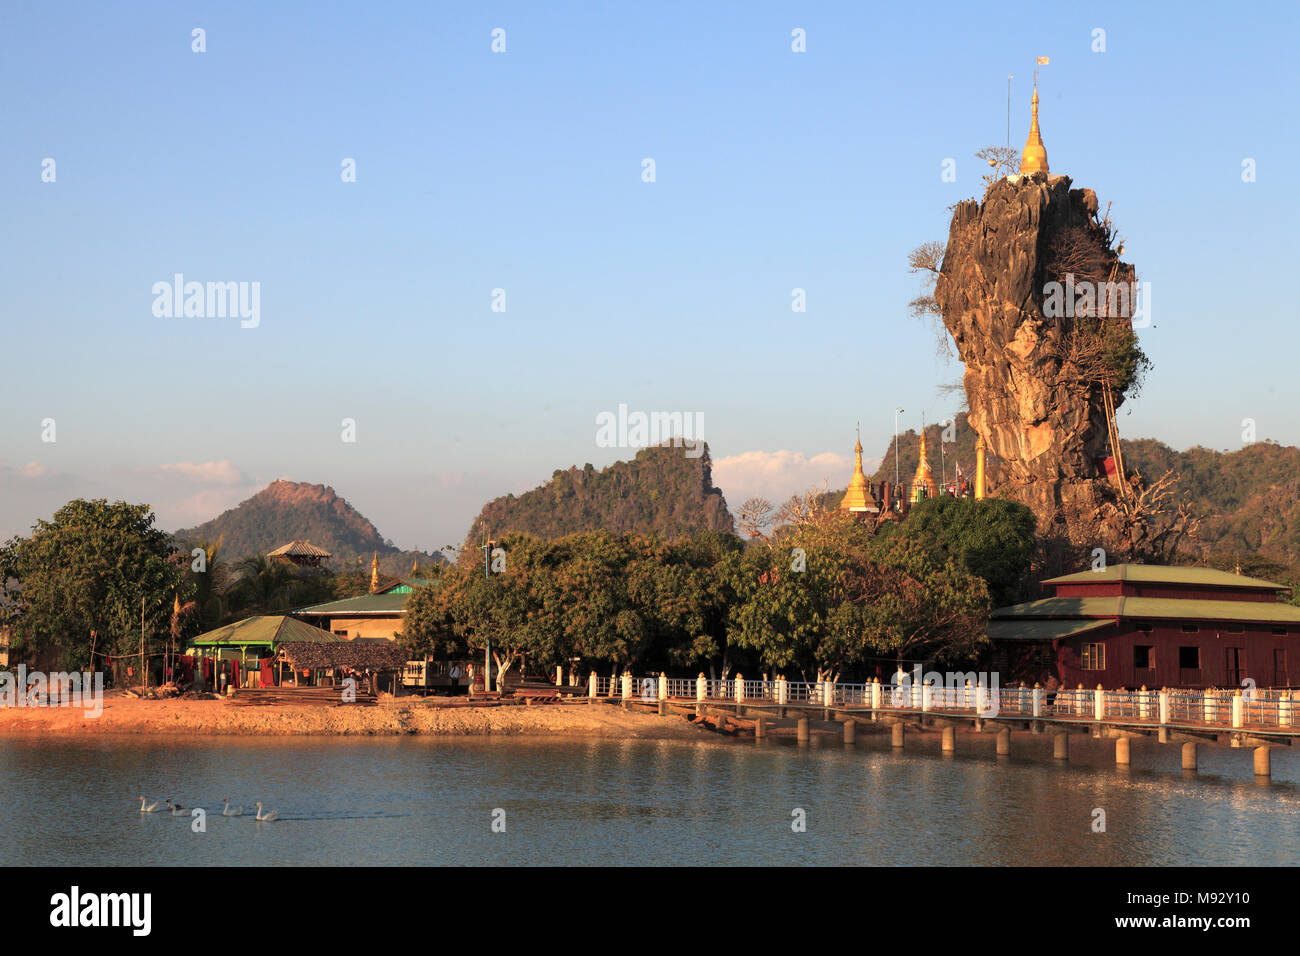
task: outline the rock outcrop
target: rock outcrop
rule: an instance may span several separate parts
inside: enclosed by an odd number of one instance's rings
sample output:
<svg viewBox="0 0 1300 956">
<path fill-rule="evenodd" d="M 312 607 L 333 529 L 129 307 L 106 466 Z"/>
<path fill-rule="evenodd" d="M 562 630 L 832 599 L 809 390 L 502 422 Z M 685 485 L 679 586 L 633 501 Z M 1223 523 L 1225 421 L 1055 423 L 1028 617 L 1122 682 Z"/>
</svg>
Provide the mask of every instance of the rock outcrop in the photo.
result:
<svg viewBox="0 0 1300 956">
<path fill-rule="evenodd" d="M 970 425 L 1001 463 L 1005 478 L 992 493 L 1024 502 L 1037 514 L 1041 536 L 1068 539 L 1075 547 L 1102 546 L 1131 555 L 1134 542 L 1121 509 L 1116 508 L 1119 486 L 1106 476 L 1103 461 L 1110 453 L 1101 369 L 1115 343 L 1098 338 L 1099 319 L 1069 320 L 1044 307 L 1050 282 L 1064 282 L 1066 271 L 1080 281 L 1132 283 L 1135 271 L 1112 251 L 1109 223 L 1098 220 L 1098 200 L 1090 189 L 1072 189 L 1069 177 L 1040 174 L 994 180 L 981 201 L 968 200 L 956 205 L 934 299 L 963 363 Z M 1121 405 L 1127 381 L 1112 376 L 1114 402 Z M 1117 334 L 1133 337 L 1127 318 Z"/>
</svg>

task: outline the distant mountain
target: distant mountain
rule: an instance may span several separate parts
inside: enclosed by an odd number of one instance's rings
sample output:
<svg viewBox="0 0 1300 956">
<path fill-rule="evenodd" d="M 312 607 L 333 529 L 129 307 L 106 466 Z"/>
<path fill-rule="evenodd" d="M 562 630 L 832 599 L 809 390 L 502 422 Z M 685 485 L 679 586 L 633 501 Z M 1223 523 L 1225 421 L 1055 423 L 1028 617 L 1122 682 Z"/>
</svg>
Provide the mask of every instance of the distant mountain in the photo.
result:
<svg viewBox="0 0 1300 956">
<path fill-rule="evenodd" d="M 329 566 L 337 571 L 356 567 L 359 561 L 368 572 L 372 554 L 378 553 L 381 572 L 387 575 L 407 575 L 416 558 L 426 565 L 442 562 L 442 556 L 415 551 L 403 551 L 382 537 L 374 525 L 329 486 L 278 480 L 236 507 L 199 526 L 174 532 L 174 538 L 181 542 L 222 539 L 222 553 L 225 560 L 233 562 L 245 557 L 266 553 L 293 540 L 305 540 L 332 553 Z"/>
<path fill-rule="evenodd" d="M 601 528 L 616 533 L 657 533 L 668 539 L 704 530 L 733 532 L 734 524 L 721 491 L 712 484 L 711 461 L 706 443 L 701 457 L 687 458 L 682 447 L 657 446 L 640 449 L 632 461 L 620 461 L 597 472 L 591 464 L 554 471 L 551 481 L 519 496 L 509 495 L 489 501 L 472 524 L 466 539 L 466 548 L 477 548 L 485 537 L 520 531 L 548 539 Z"/>
<path fill-rule="evenodd" d="M 1192 549 L 1198 556 L 1217 566 L 1231 567 L 1238 563 L 1258 569 L 1268 562 L 1279 568 L 1300 567 L 1300 449 L 1261 441 L 1227 453 L 1196 446 L 1180 453 L 1153 438 L 1121 442 L 1126 470 L 1140 472 L 1147 481 L 1154 481 L 1171 469 L 1180 475 L 1179 491 L 1186 493 L 1202 522 L 1198 546 Z"/>
</svg>

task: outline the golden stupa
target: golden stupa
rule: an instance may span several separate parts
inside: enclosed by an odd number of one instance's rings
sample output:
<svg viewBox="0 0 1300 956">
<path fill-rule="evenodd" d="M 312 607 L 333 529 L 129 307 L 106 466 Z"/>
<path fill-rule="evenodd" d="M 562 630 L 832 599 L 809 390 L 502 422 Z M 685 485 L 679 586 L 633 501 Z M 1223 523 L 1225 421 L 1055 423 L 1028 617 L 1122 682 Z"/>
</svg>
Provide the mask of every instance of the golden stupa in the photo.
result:
<svg viewBox="0 0 1300 956">
<path fill-rule="evenodd" d="M 1032 98 L 1032 118 L 1030 131 L 1022 153 L 1022 159 L 1020 167 L 1020 174 L 1027 175 L 1038 172 L 1049 173 L 1048 159 L 1039 129 L 1038 112 L 1039 97 L 1035 86 Z"/>
<path fill-rule="evenodd" d="M 934 478 L 927 459 L 926 440 L 926 434 L 923 426 L 920 437 L 920 459 L 913 479 L 910 498 L 912 502 L 918 501 L 921 495 L 921 489 L 925 489 L 925 497 L 936 497 L 939 491 L 937 482 Z"/>
<path fill-rule="evenodd" d="M 379 589 L 379 572 L 377 560 L 377 550 L 372 558 L 371 572 L 370 593 L 376 593 Z"/>
<path fill-rule="evenodd" d="M 874 512 L 878 510 L 872 498 L 862 464 L 862 449 L 859 433 L 855 448 L 856 461 L 854 472 L 840 506 L 844 510 L 858 513 L 867 512 Z"/>
</svg>

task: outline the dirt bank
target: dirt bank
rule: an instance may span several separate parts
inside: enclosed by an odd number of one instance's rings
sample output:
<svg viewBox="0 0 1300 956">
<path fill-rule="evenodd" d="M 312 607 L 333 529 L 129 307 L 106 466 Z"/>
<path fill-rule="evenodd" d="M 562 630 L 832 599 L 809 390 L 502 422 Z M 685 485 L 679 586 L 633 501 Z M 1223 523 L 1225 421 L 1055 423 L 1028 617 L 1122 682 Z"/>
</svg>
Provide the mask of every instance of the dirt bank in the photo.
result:
<svg viewBox="0 0 1300 956">
<path fill-rule="evenodd" d="M 157 701 L 133 699 L 111 691 L 105 694 L 101 716 L 93 717 L 76 707 L 0 707 L 0 734 L 173 734 L 196 735 L 446 735 L 559 736 L 656 739 L 697 739 L 713 735 L 679 716 L 662 717 L 606 704 L 571 703 L 538 705 L 450 706 L 435 699 L 387 698 L 372 706 L 348 705 L 324 706 L 289 703 L 249 706 L 233 701 L 177 699 Z"/>
</svg>

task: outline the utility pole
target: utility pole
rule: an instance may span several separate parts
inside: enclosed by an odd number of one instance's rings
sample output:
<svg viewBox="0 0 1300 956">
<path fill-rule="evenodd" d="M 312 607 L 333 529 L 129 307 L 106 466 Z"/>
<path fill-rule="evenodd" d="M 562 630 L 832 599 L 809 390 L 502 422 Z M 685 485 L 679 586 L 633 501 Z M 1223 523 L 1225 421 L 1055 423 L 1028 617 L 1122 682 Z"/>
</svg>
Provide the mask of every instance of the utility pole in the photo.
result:
<svg viewBox="0 0 1300 956">
<path fill-rule="evenodd" d="M 1007 93 L 1007 130 L 1006 147 L 1009 151 L 1010 145 L 1010 115 L 1011 93 L 1011 82 L 1014 77 L 1014 74 L 1008 74 Z"/>
<path fill-rule="evenodd" d="M 895 445 L 895 454 L 896 478 L 895 485 L 897 486 L 900 480 L 899 461 L 898 436 L 898 415 L 905 410 L 901 408 L 896 408 L 894 417 L 895 431 L 894 429 Z"/>
</svg>

